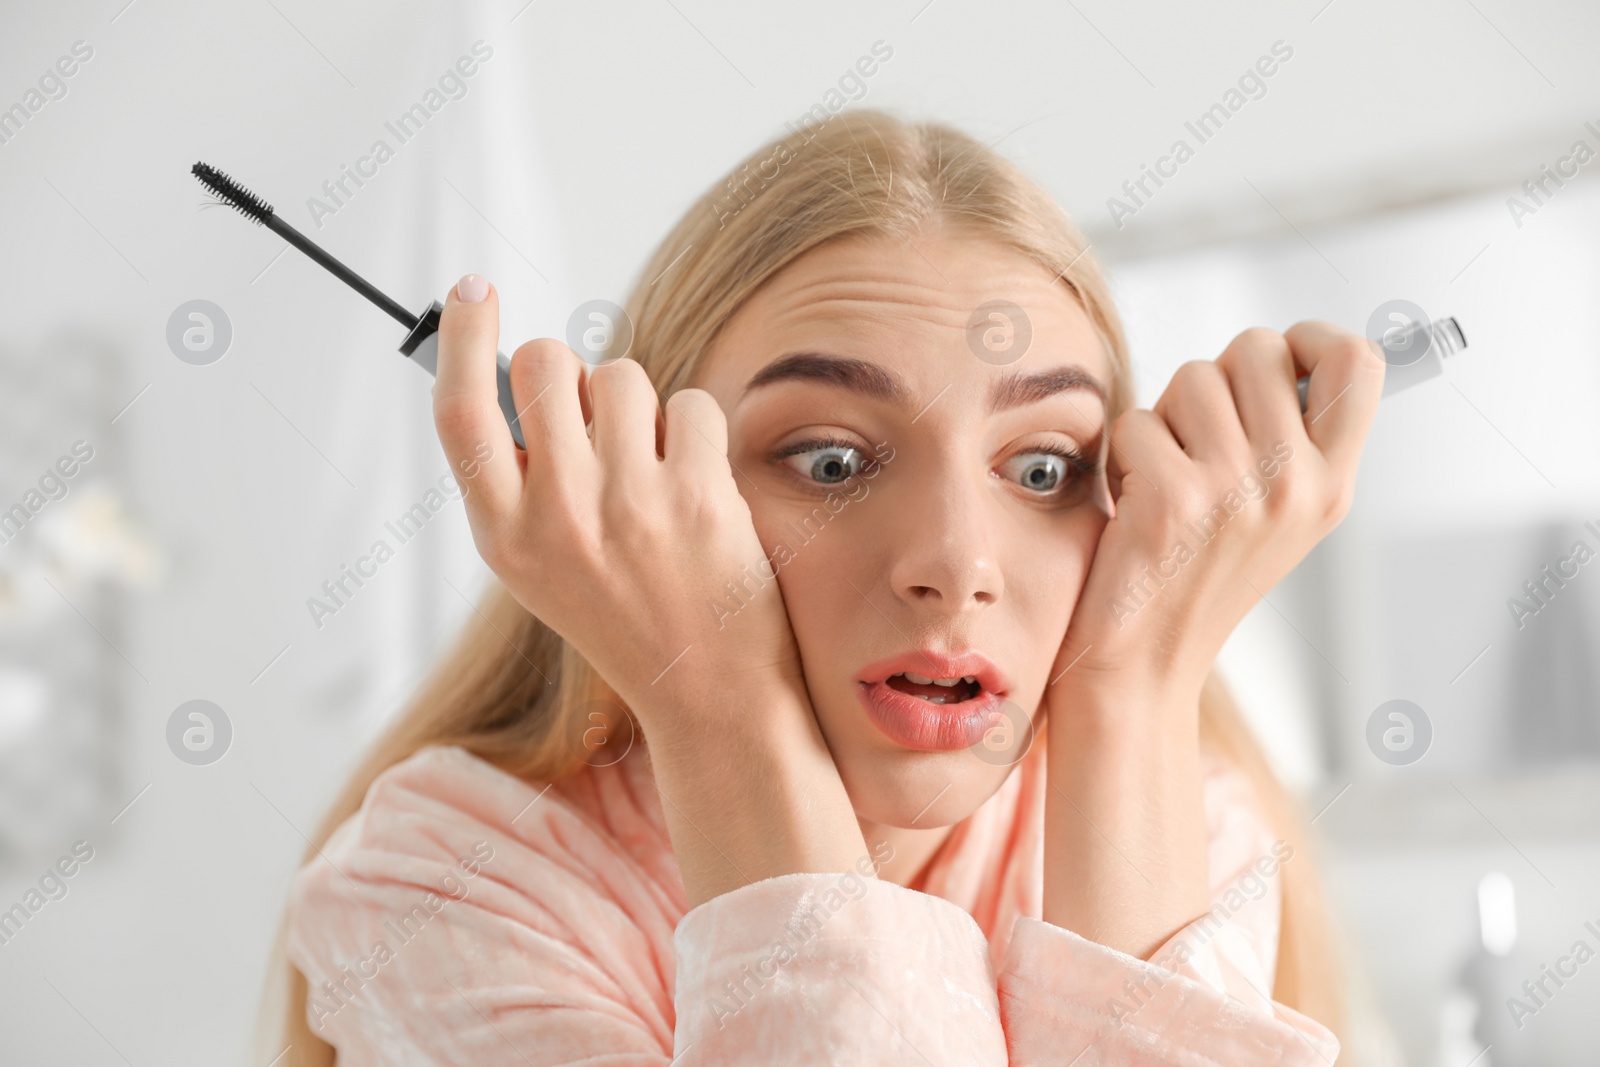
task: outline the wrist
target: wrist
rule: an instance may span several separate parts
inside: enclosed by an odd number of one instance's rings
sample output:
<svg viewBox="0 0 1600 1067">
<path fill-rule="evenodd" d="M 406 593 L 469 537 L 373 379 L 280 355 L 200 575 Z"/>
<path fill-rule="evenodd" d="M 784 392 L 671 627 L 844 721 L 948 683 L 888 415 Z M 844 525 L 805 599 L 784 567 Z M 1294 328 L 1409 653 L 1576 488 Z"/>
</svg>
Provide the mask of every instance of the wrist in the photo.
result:
<svg viewBox="0 0 1600 1067">
<path fill-rule="evenodd" d="M 1046 690 L 1045 703 L 1051 730 L 1071 734 L 1083 741 L 1110 746 L 1136 746 L 1164 748 L 1171 744 L 1187 745 L 1197 743 L 1201 684 L 1161 670 L 1071 671 Z"/>
<path fill-rule="evenodd" d="M 808 702 L 803 695 L 781 688 L 749 702 L 725 698 L 713 715 L 696 714 L 700 730 L 662 729 L 646 736 L 649 759 L 675 853 L 691 907 L 752 882 L 789 873 L 848 871 L 867 850 L 860 826 Z"/>
<path fill-rule="evenodd" d="M 808 699 L 780 688 L 748 695 L 719 692 L 712 703 L 698 697 L 655 706 L 643 730 L 643 740 L 657 775 L 683 772 L 704 774 L 707 768 L 733 764 L 743 766 L 758 765 L 785 780 L 801 767 L 812 766 L 812 756 L 828 754 Z"/>
<path fill-rule="evenodd" d="M 801 674 L 767 671 L 742 677 L 725 674 L 681 681 L 675 686 L 660 685 L 649 688 L 640 697 L 627 700 L 641 724 L 646 741 L 656 756 L 679 754 L 701 760 L 721 750 L 770 752 L 802 741 L 814 731 L 820 742 L 820 733 Z"/>
<path fill-rule="evenodd" d="M 1143 959 L 1207 908 L 1207 835 L 1198 740 L 1198 694 L 1153 683 L 1150 677 L 1120 685 L 1094 684 L 1087 675 L 1051 698 L 1046 736 L 1047 772 L 1044 920 Z"/>
</svg>

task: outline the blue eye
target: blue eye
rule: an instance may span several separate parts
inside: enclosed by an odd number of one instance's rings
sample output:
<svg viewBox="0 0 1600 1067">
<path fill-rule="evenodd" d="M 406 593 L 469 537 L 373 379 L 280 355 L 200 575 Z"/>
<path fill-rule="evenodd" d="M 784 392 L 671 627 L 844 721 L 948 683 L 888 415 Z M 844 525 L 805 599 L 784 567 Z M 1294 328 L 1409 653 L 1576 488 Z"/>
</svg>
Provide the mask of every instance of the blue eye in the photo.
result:
<svg viewBox="0 0 1600 1067">
<path fill-rule="evenodd" d="M 839 484 L 860 473 L 865 461 L 861 450 L 851 443 L 837 440 L 818 440 L 802 442 L 787 449 L 778 456 L 802 476 L 824 485 Z"/>
<path fill-rule="evenodd" d="M 1088 475 L 1095 473 L 1093 464 L 1076 451 L 1063 448 L 1038 448 L 1012 455 L 1001 468 L 1021 486 L 1040 495 L 1051 493 L 1070 484 L 1069 474 Z"/>
</svg>

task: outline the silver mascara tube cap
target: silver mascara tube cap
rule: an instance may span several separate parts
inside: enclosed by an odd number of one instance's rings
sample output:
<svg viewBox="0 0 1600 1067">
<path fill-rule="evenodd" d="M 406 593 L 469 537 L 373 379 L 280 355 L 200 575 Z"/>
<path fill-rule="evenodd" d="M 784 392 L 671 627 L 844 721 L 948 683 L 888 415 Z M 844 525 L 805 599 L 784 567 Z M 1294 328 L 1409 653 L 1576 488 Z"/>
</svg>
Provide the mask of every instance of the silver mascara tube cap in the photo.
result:
<svg viewBox="0 0 1600 1067">
<path fill-rule="evenodd" d="M 1442 374 L 1442 359 L 1466 348 L 1467 344 L 1464 334 L 1454 316 L 1427 323 L 1417 323 L 1374 340 L 1380 347 L 1387 366 L 1382 397 L 1406 389 Z M 1297 383 L 1301 409 L 1305 412 L 1309 377 L 1303 377 Z"/>
<path fill-rule="evenodd" d="M 398 350 L 432 375 L 437 376 L 438 342 L 438 329 L 443 306 L 435 300 L 418 318 L 417 324 L 408 334 Z M 514 441 L 519 448 L 526 448 L 517 416 L 517 411 L 511 390 L 509 374 L 510 360 L 505 354 L 497 351 L 497 389 L 499 406 L 508 424 Z"/>
</svg>

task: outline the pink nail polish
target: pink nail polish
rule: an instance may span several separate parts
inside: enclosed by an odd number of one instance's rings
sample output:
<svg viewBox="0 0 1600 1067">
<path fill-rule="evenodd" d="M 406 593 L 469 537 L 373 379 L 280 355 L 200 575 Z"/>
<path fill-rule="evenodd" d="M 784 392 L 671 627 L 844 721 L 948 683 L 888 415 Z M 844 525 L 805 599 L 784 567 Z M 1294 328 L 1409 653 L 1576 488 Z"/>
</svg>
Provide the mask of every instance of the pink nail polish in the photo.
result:
<svg viewBox="0 0 1600 1067">
<path fill-rule="evenodd" d="M 482 301 L 486 297 L 488 290 L 488 282 L 482 275 L 470 273 L 463 276 L 456 285 L 456 291 L 458 300 L 464 303 L 474 303 Z"/>
</svg>

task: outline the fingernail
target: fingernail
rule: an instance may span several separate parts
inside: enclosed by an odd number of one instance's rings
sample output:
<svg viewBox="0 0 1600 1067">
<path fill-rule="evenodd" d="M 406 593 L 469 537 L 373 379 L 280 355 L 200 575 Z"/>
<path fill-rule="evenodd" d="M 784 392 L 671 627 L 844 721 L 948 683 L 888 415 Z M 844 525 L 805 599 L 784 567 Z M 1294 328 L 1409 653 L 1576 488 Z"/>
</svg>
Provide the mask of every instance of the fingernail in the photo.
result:
<svg viewBox="0 0 1600 1067">
<path fill-rule="evenodd" d="M 456 291 L 458 300 L 465 303 L 474 303 L 482 301 L 486 297 L 488 290 L 488 282 L 482 275 L 470 273 L 463 276 L 456 285 Z"/>
</svg>

